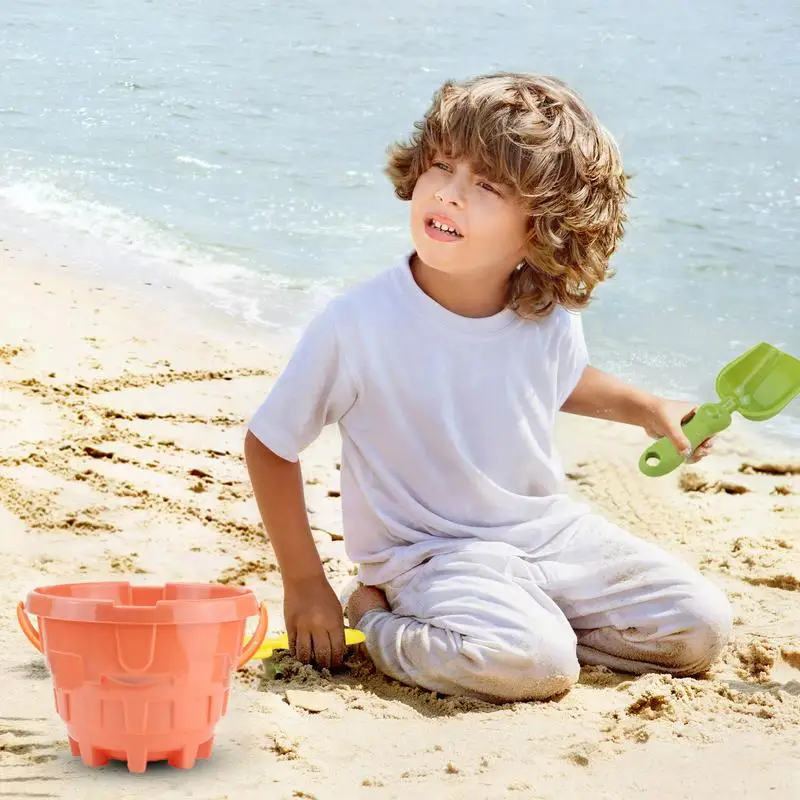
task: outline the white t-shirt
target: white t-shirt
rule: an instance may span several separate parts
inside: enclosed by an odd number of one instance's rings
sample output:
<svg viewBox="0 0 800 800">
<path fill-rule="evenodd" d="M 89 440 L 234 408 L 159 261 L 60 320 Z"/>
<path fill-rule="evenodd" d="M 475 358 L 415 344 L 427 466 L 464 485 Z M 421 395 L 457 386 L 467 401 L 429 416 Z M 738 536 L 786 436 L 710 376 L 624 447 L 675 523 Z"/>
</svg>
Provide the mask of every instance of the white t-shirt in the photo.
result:
<svg viewBox="0 0 800 800">
<path fill-rule="evenodd" d="M 407 260 L 333 300 L 305 331 L 290 361 L 250 423 L 250 430 L 265 446 L 284 459 L 295 461 L 326 425 L 338 422 L 343 443 L 341 480 L 345 547 L 349 558 L 360 567 L 360 580 L 375 585 L 383 584 L 435 554 L 502 541 L 524 550 L 539 550 L 589 510 L 562 492 L 563 473 L 552 440 L 555 417 L 588 363 L 580 316 L 558 307 L 543 321 L 524 321 L 509 309 L 487 318 L 465 318 L 448 311 L 423 292 L 416 283 Z"/>
</svg>

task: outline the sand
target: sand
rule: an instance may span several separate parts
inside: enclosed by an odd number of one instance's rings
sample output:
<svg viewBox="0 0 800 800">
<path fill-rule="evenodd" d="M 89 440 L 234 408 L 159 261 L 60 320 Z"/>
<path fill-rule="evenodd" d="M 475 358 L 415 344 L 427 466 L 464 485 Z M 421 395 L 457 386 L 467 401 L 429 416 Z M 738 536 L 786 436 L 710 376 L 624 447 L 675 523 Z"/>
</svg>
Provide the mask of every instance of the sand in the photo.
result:
<svg viewBox="0 0 800 800">
<path fill-rule="evenodd" d="M 736 426 L 723 437 L 713 457 L 661 480 L 643 478 L 635 469 L 645 435 L 631 428 L 564 416 L 558 430 L 571 490 L 623 525 L 692 562 L 728 592 L 736 609 L 735 640 L 708 675 L 692 679 L 616 674 L 601 668 L 584 668 L 579 686 L 558 701 L 496 706 L 414 690 L 377 675 L 360 652 L 352 652 L 344 673 L 319 673 L 283 655 L 266 664 L 256 661 L 236 675 L 229 713 L 218 726 L 214 758 L 185 773 L 158 763 L 137 777 L 117 763 L 92 771 L 70 755 L 63 724 L 55 713 L 48 669 L 17 628 L 13 608 L 33 586 L 113 578 L 150 583 L 189 579 L 245 584 L 269 604 L 272 631 L 282 630 L 280 580 L 251 495 L 241 454 L 245 420 L 268 390 L 285 357 L 286 343 L 185 300 L 163 286 L 101 279 L 56 255 L 35 257 L 6 240 L 0 243 L 0 289 L 5 303 L 0 328 L 0 519 L 2 523 L 0 618 L 0 796 L 38 797 L 281 798 L 623 798 L 794 797 L 800 768 L 800 458 L 785 445 L 756 438 L 756 426 Z M 328 575 L 337 590 L 353 572 L 341 542 L 337 433 L 331 429 L 309 450 L 304 465 L 310 516 Z"/>
</svg>

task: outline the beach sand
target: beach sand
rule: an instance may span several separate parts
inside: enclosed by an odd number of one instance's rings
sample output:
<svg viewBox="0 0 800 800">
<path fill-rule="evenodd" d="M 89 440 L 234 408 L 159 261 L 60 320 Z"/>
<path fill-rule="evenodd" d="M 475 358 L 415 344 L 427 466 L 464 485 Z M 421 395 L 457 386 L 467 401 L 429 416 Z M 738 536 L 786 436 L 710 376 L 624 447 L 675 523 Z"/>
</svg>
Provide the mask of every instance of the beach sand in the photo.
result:
<svg viewBox="0 0 800 800">
<path fill-rule="evenodd" d="M 0 325 L 0 515 L 2 522 L 0 605 L 0 795 L 75 798 L 139 797 L 184 798 L 487 798 L 788 798 L 796 795 L 800 763 L 800 460 L 784 444 L 757 439 L 755 426 L 735 425 L 706 461 L 660 480 L 643 478 L 636 470 L 645 435 L 636 429 L 564 416 L 558 432 L 571 490 L 634 532 L 689 560 L 727 591 L 735 607 L 735 640 L 709 675 L 696 679 L 619 675 L 600 668 L 586 668 L 576 689 L 557 701 L 496 706 L 414 690 L 381 677 L 355 652 L 342 674 L 321 674 L 286 657 L 277 659 L 269 679 L 261 661 L 236 674 L 229 712 L 218 725 L 214 757 L 187 772 L 156 764 L 143 775 L 130 775 L 122 763 L 91 771 L 70 755 L 64 726 L 55 711 L 47 666 L 18 630 L 14 606 L 35 586 L 72 581 L 119 579 L 135 582 L 216 581 L 245 584 L 269 604 L 272 631 L 281 631 L 281 586 L 272 552 L 260 527 L 241 452 L 245 421 L 267 392 L 284 359 L 285 345 L 209 310 L 183 303 L 164 286 L 111 285 L 57 256 L 33 257 L 6 241 L 0 243 L 0 286 L 4 308 Z M 353 572 L 341 545 L 337 433 L 331 428 L 308 452 L 303 462 L 310 516 L 328 575 L 337 590 Z"/>
</svg>

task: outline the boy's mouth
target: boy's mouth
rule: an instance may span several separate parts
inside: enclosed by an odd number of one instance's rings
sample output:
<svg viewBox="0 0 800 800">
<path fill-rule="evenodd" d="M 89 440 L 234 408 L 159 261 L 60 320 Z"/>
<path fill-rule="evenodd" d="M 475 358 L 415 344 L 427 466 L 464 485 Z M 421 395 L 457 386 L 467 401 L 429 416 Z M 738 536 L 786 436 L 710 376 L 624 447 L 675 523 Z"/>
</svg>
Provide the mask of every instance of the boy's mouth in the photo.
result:
<svg viewBox="0 0 800 800">
<path fill-rule="evenodd" d="M 425 227 L 426 231 L 431 237 L 441 241 L 462 239 L 463 235 L 456 226 L 453 221 L 448 218 L 441 215 L 434 215 L 425 218 Z"/>
</svg>

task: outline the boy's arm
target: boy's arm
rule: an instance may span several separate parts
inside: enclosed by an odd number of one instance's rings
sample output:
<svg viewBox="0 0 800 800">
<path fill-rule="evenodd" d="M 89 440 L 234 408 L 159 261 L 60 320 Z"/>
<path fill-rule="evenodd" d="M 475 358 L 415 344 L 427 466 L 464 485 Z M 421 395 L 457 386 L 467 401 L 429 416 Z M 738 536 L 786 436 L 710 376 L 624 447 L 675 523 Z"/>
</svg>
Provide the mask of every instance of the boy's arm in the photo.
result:
<svg viewBox="0 0 800 800">
<path fill-rule="evenodd" d="M 691 418 L 696 406 L 688 402 L 670 400 L 648 393 L 626 383 L 611 375 L 591 366 L 586 366 L 577 384 L 560 409 L 564 412 L 640 426 L 653 438 L 668 437 L 683 456 L 688 457 L 693 453 L 691 444 L 682 431 L 681 425 Z M 698 447 L 697 454 L 708 449 L 709 442 L 704 442 Z"/>
<path fill-rule="evenodd" d="M 603 419 L 635 425 L 643 426 L 652 409 L 659 399 L 654 396 L 627 384 L 617 378 L 594 367 L 587 365 L 575 387 L 561 408 L 564 412 Z"/>
<path fill-rule="evenodd" d="M 277 558 L 283 579 L 285 621 L 291 648 L 299 660 L 305 663 L 314 660 L 320 667 L 337 667 L 342 663 L 345 646 L 341 604 L 327 580 L 313 539 L 306 510 L 300 463 L 284 460 L 264 445 L 249 431 L 245 440 L 245 455 L 251 482 L 262 519 Z"/>
<path fill-rule="evenodd" d="M 276 554 L 284 585 L 284 616 L 290 646 L 294 655 L 305 663 L 314 661 L 324 668 L 341 664 L 344 651 L 344 623 L 341 605 L 325 576 L 312 536 L 306 510 L 299 456 L 314 441 L 325 426 L 339 422 L 355 403 L 357 395 L 355 384 L 343 354 L 344 346 L 337 321 L 344 313 L 338 300 L 334 300 L 307 327 L 281 374 L 249 422 L 245 446 L 245 455 L 252 485 L 263 522 Z"/>
</svg>

